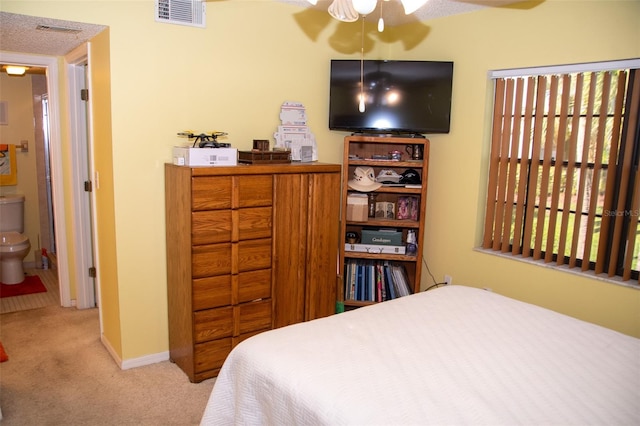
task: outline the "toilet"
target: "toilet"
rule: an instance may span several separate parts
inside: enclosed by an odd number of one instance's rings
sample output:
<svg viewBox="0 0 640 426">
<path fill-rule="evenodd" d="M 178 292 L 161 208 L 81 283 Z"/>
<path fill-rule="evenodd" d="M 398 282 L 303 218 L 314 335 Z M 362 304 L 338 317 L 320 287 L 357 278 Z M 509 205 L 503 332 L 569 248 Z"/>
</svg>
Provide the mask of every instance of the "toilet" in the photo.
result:
<svg viewBox="0 0 640 426">
<path fill-rule="evenodd" d="M 22 233 L 24 230 L 24 196 L 16 194 L 8 194 L 0 196 L 0 281 L 4 284 L 18 284 L 23 282 L 25 278 L 23 265 L 23 261 L 29 252 L 31 247 L 28 237 Z"/>
</svg>

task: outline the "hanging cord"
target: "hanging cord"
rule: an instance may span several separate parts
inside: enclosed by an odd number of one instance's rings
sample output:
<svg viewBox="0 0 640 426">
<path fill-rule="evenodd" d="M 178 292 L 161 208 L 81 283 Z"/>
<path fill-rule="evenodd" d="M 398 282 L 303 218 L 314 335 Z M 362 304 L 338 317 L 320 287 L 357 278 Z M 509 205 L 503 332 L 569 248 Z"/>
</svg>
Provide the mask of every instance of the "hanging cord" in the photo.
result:
<svg viewBox="0 0 640 426">
<path fill-rule="evenodd" d="M 361 43 L 361 53 L 360 76 L 360 92 L 359 111 L 364 114 L 365 111 L 364 88 L 363 82 L 364 62 L 364 40 L 365 22 L 365 18 L 366 17 L 362 16 L 362 20 Z"/>
</svg>

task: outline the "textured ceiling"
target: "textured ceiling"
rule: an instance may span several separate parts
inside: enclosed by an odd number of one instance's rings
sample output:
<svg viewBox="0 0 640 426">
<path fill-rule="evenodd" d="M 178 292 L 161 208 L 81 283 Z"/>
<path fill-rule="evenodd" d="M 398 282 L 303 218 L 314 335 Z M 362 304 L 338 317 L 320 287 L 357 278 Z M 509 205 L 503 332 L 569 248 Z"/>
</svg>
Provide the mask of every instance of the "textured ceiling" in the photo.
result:
<svg viewBox="0 0 640 426">
<path fill-rule="evenodd" d="M 63 56 L 78 46 L 89 40 L 108 27 L 106 26 L 22 15 L 4 12 L 0 12 L 0 50 L 30 54 L 38 54 L 54 56 Z"/>
</svg>

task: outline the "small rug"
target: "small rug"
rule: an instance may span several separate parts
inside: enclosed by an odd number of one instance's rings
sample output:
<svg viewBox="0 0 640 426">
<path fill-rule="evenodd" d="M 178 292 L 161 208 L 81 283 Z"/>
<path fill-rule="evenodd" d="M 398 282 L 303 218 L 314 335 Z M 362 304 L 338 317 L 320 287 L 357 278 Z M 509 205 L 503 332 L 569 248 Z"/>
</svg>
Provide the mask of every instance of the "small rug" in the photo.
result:
<svg viewBox="0 0 640 426">
<path fill-rule="evenodd" d="M 0 362 L 4 362 L 8 360 L 9 358 L 5 351 L 3 346 L 1 342 L 0 343 Z"/>
<path fill-rule="evenodd" d="M 10 297 L 30 294 L 37 293 L 45 292 L 47 291 L 40 278 L 40 277 L 34 275 L 30 275 L 25 277 L 25 279 L 22 283 L 18 284 L 11 285 L 0 283 L 0 298 Z"/>
</svg>

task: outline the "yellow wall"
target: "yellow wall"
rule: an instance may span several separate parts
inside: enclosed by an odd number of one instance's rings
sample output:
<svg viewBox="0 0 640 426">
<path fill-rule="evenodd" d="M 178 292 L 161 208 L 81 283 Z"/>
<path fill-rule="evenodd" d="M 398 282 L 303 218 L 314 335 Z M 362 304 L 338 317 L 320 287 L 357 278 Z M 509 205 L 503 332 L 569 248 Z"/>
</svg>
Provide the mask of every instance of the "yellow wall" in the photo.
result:
<svg viewBox="0 0 640 426">
<path fill-rule="evenodd" d="M 90 103 L 90 111 L 92 118 L 91 136 L 94 148 L 94 169 L 96 174 L 93 178 L 95 189 L 97 236 L 96 264 L 100 285 L 100 300 L 102 308 L 103 334 L 115 352 L 122 355 L 122 324 L 120 316 L 120 308 L 121 304 L 118 277 L 117 248 L 114 242 L 116 238 L 114 191 L 111 98 L 110 51 L 110 30 L 105 30 L 91 40 L 88 56 L 91 64 L 89 77 Z"/>
<path fill-rule="evenodd" d="M 548 1 L 528 9 L 495 9 L 434 21 L 428 40 L 423 44 L 427 53 L 431 49 L 445 49 L 455 62 L 454 94 L 452 116 L 452 132 L 446 136 L 431 138 L 432 142 L 427 235 L 427 260 L 435 276 L 440 279 L 446 274 L 453 275 L 454 283 L 491 288 L 497 292 L 547 307 L 640 337 L 640 291 L 624 287 L 474 251 L 481 241 L 489 145 L 489 127 L 491 86 L 487 79 L 487 70 L 620 59 L 640 57 L 640 1 L 594 1 L 588 2 Z"/>
<path fill-rule="evenodd" d="M 182 130 L 230 132 L 228 141 L 241 150 L 250 148 L 253 139 L 272 139 L 279 122 L 279 107 L 283 101 L 300 101 L 307 107 L 308 123 L 317 138 L 320 161 L 340 162 L 344 134 L 327 130 L 329 58 L 359 58 L 361 24 L 342 24 L 323 14 L 272 1 L 207 2 L 207 29 L 201 29 L 153 22 L 153 1 L 51 1 L 3 1 L 1 7 L 5 11 L 109 26 L 111 94 L 111 144 L 101 145 L 102 154 L 112 156 L 113 174 L 108 161 L 97 165 L 101 176 L 112 178 L 113 205 L 107 195 L 99 213 L 107 223 L 100 224 L 101 249 L 100 260 L 109 268 L 109 296 L 102 302 L 118 304 L 117 308 L 104 306 L 110 313 L 104 325 L 119 330 L 112 338 L 121 340 L 121 358 L 127 360 L 168 350 L 164 232 L 163 164 L 171 160 L 171 146 L 184 142 L 175 135 Z M 456 283 L 490 287 L 498 292 L 549 307 L 640 337 L 640 291 L 498 258 L 473 251 L 479 243 L 488 149 L 489 85 L 486 72 L 491 69 L 640 57 L 638 25 L 639 1 L 606 1 L 570 2 L 551 0 L 527 9 L 495 9 L 439 19 L 377 35 L 373 26 L 367 26 L 367 58 L 455 60 L 454 97 L 451 134 L 430 137 L 432 142 L 427 234 L 424 242 L 428 265 L 438 280 L 450 273 Z M 423 288 L 430 284 L 430 278 L 424 277 Z"/>
</svg>

